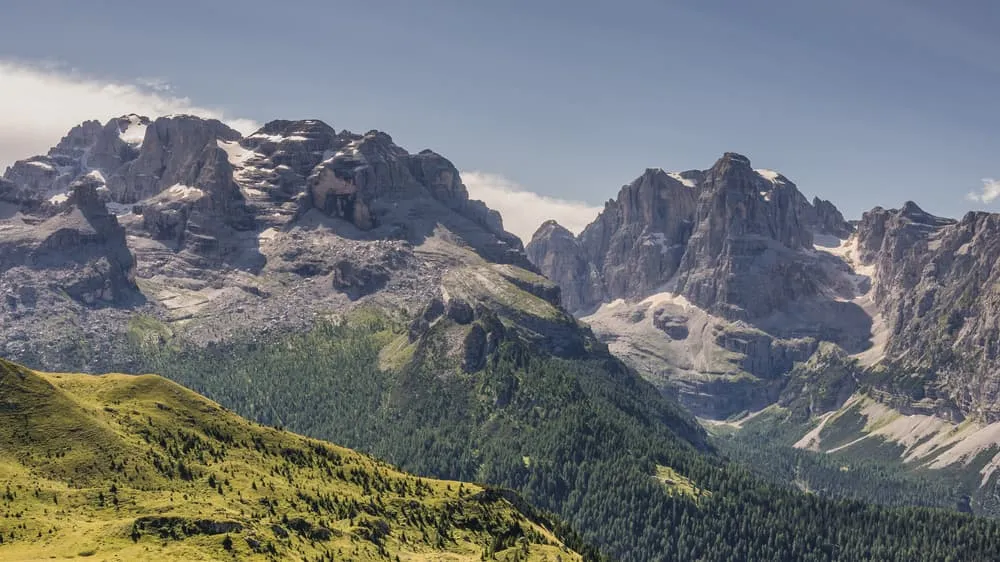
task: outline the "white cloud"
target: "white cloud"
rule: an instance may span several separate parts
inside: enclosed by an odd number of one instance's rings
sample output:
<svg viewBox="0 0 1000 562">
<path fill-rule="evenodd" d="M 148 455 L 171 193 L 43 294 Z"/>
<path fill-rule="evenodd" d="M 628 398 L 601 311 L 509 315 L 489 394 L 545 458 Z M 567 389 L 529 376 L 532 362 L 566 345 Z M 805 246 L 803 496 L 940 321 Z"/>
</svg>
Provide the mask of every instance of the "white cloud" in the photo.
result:
<svg viewBox="0 0 1000 562">
<path fill-rule="evenodd" d="M 483 200 L 489 207 L 500 212 L 503 218 L 505 229 L 515 234 L 527 243 L 537 228 L 546 220 L 553 219 L 576 235 L 593 220 L 602 209 L 582 202 L 558 199 L 540 195 L 523 189 L 520 185 L 500 175 L 477 171 L 460 172 L 462 180 L 468 189 L 471 198 Z"/>
<path fill-rule="evenodd" d="M 976 192 L 971 192 L 966 195 L 967 200 L 985 203 L 989 203 L 1000 197 L 1000 180 L 996 180 L 991 178 L 982 179 L 983 185 L 980 191 Z"/>
<path fill-rule="evenodd" d="M 245 134 L 258 128 L 258 124 L 248 119 L 232 119 L 221 111 L 197 106 L 189 98 L 172 95 L 169 83 L 161 79 L 138 79 L 130 83 L 98 79 L 52 63 L 27 64 L 19 62 L 0 60 L 0 138 L 0 173 L 15 160 L 44 153 L 74 126 L 86 120 L 95 119 L 104 122 L 113 117 L 129 113 L 136 113 L 152 117 L 184 113 L 219 119 Z"/>
</svg>

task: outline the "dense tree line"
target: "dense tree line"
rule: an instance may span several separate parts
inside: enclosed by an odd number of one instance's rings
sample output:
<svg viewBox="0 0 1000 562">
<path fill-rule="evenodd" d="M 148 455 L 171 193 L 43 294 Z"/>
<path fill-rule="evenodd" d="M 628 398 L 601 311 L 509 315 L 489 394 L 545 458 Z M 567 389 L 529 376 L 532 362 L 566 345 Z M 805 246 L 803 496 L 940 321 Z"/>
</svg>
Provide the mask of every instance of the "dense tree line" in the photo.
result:
<svg viewBox="0 0 1000 562">
<path fill-rule="evenodd" d="M 394 325 L 375 321 L 362 326 L 324 325 L 309 333 L 221 348 L 136 347 L 139 369 L 162 373 L 254 419 L 364 450 L 419 474 L 478 481 L 514 488 L 537 507 L 554 512 L 613 557 L 623 561 L 714 560 L 988 560 L 1000 558 L 1000 526 L 994 521 L 925 508 L 886 508 L 853 501 L 831 500 L 770 484 L 705 449 L 702 436 L 681 410 L 607 355 L 568 361 L 537 354 L 518 341 L 506 341 L 479 373 L 466 374 L 446 363 L 446 342 L 426 342 L 403 369 L 379 369 L 379 352 L 402 332 Z M 670 466 L 708 493 L 697 500 L 673 493 L 653 476 L 657 465 Z"/>
</svg>

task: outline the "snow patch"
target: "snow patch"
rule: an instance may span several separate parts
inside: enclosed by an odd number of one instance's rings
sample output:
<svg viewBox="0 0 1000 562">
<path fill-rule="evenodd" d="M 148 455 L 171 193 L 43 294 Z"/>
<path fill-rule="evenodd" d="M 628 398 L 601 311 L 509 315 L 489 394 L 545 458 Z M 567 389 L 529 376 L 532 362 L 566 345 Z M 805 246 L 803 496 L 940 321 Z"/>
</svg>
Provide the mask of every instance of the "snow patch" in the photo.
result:
<svg viewBox="0 0 1000 562">
<path fill-rule="evenodd" d="M 147 128 L 147 124 L 142 124 L 140 118 L 134 114 L 128 116 L 129 122 L 119 133 L 119 138 L 126 143 L 137 147 L 141 145 L 144 139 Z"/>
<path fill-rule="evenodd" d="M 249 138 L 261 139 L 268 140 L 272 142 L 279 143 L 286 138 L 281 135 L 271 135 L 264 133 L 257 133 L 251 134 Z"/>
<path fill-rule="evenodd" d="M 205 195 L 204 191 L 198 188 L 181 184 L 175 184 L 160 194 L 173 198 L 188 199 L 194 199 L 199 198 Z"/>
<path fill-rule="evenodd" d="M 666 174 L 676 180 L 682 184 L 687 187 L 692 188 L 697 187 L 694 181 L 688 178 L 684 178 L 680 173 L 676 172 L 670 172 Z"/>
<path fill-rule="evenodd" d="M 61 193 L 63 194 L 58 194 L 53 196 L 48 199 L 48 202 L 55 205 L 61 204 L 67 201 L 69 197 L 69 195 L 65 193 Z"/>
<path fill-rule="evenodd" d="M 340 150 L 335 153 L 333 157 L 334 158 L 345 156 L 359 158 L 364 160 L 364 155 L 360 153 L 359 146 L 364 139 L 359 139 L 350 142 Z"/>
<path fill-rule="evenodd" d="M 665 235 L 661 232 L 650 232 L 652 233 L 647 233 L 640 237 L 640 240 L 643 246 L 659 246 L 662 254 L 668 253 L 670 249 L 678 246 L 676 245 L 670 245 Z"/>
<path fill-rule="evenodd" d="M 760 176 L 765 179 L 773 183 L 784 183 L 784 181 L 780 178 L 780 174 L 774 170 L 764 169 L 755 169 L 754 171 Z"/>
<path fill-rule="evenodd" d="M 663 292 L 650 295 L 639 303 L 648 307 L 655 307 L 664 304 L 670 304 L 681 307 L 685 312 L 695 307 L 687 298 L 681 295 L 668 292 Z"/>
<path fill-rule="evenodd" d="M 101 182 L 103 184 L 107 184 L 106 179 L 102 172 L 98 170 L 92 170 L 86 174 L 85 177 Z"/>
<path fill-rule="evenodd" d="M 280 135 L 271 135 L 261 132 L 251 134 L 249 138 L 264 139 L 276 143 L 280 143 L 284 141 L 302 142 L 310 140 L 309 137 L 293 134 L 288 136 Z"/>
<path fill-rule="evenodd" d="M 35 160 L 29 160 L 26 164 L 48 171 L 55 171 L 55 168 L 51 165 L 41 161 Z"/>
<path fill-rule="evenodd" d="M 247 149 L 243 147 L 236 141 L 231 141 L 217 140 L 217 146 L 225 151 L 227 155 L 227 159 L 234 168 L 238 168 L 243 166 L 245 162 L 257 154 L 256 152 Z"/>
</svg>

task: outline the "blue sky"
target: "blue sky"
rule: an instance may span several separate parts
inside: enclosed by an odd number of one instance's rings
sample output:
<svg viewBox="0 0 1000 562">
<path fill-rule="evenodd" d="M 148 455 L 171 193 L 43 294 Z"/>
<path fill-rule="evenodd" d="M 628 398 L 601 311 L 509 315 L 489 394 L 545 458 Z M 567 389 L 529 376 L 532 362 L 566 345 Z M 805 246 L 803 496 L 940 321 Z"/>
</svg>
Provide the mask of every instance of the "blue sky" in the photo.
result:
<svg viewBox="0 0 1000 562">
<path fill-rule="evenodd" d="M 259 122 L 275 118 L 321 118 L 337 128 L 385 130 L 411 152 L 429 147 L 447 156 L 462 170 L 502 175 L 507 187 L 598 206 L 649 166 L 673 170 L 707 167 L 726 150 L 747 154 L 756 166 L 781 170 L 807 194 L 831 199 L 850 217 L 875 205 L 896 206 L 911 198 L 932 212 L 955 217 L 972 208 L 997 209 L 1000 200 L 971 201 L 967 194 L 983 189 L 983 178 L 1000 178 L 1000 38 L 1000 3 L 987 1 L 843 0 L 836 2 L 709 0 L 678 2 L 431 1 L 328 2 L 182 1 L 148 3 L 111 0 L 99 3 L 40 1 L 6 2 L 0 24 L 0 57 L 17 65 L 121 84 L 137 84 L 142 93 L 189 98 L 191 104 Z M 152 78 L 171 89 L 152 92 Z"/>
</svg>

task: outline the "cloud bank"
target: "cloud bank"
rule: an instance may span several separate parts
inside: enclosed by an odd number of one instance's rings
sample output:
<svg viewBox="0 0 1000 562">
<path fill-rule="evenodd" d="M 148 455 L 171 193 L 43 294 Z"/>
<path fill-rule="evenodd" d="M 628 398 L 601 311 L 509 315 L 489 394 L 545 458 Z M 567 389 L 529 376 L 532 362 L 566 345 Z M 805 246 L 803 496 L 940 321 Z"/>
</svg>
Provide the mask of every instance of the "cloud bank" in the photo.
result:
<svg viewBox="0 0 1000 562">
<path fill-rule="evenodd" d="M 991 178 L 986 178 L 982 180 L 983 184 L 982 188 L 978 191 L 969 193 L 965 196 L 968 200 L 983 203 L 989 203 L 1000 197 L 1000 180 L 996 180 Z"/>
<path fill-rule="evenodd" d="M 97 79 L 57 65 L 30 64 L 0 60 L 0 140 L 0 173 L 16 160 L 39 154 L 43 154 L 73 127 L 86 120 L 95 119 L 105 122 L 110 118 L 129 113 L 136 113 L 152 117 L 170 114 L 184 113 L 222 120 L 234 128 L 245 133 L 258 129 L 258 124 L 248 119 L 233 119 L 218 110 L 196 106 L 189 98 L 172 95 L 170 85 L 162 79 L 139 78 L 132 82 L 120 82 Z"/>
<path fill-rule="evenodd" d="M 471 198 L 482 200 L 491 208 L 500 212 L 503 218 L 505 229 L 515 234 L 527 243 L 537 228 L 546 220 L 553 219 L 576 235 L 597 216 L 602 209 L 582 202 L 558 199 L 540 195 L 526 190 L 516 183 L 500 175 L 478 171 L 462 171 L 461 177 L 469 192 Z"/>
</svg>

